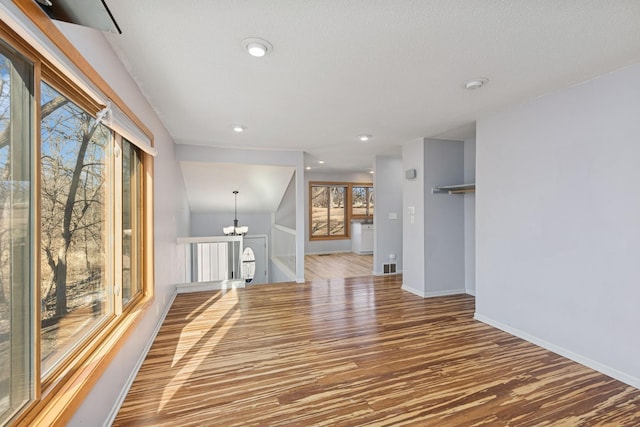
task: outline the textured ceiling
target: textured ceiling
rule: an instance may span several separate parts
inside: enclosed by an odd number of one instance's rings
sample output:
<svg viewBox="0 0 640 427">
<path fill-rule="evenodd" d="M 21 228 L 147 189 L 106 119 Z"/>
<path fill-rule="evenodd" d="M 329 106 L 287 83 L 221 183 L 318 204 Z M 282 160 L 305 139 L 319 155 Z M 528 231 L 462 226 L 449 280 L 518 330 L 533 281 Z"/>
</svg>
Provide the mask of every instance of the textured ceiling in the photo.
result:
<svg viewBox="0 0 640 427">
<path fill-rule="evenodd" d="M 312 164 L 313 168 L 369 170 L 377 153 L 399 152 L 400 144 L 421 137 L 472 137 L 477 118 L 640 60 L 640 1 L 634 0 L 456 0 L 364 0 L 342 1 L 314 0 L 135 0 L 106 0 L 124 34 L 106 36 L 139 85 L 177 143 L 231 147 L 304 150 L 310 162 L 321 159 L 327 162 L 323 165 Z M 248 37 L 261 37 L 271 42 L 275 50 L 264 58 L 252 58 L 242 48 L 241 41 Z M 475 77 L 487 77 L 491 81 L 481 90 L 465 91 L 462 82 Z M 367 144 L 356 141 L 356 134 L 373 134 L 373 140 Z M 230 128 L 235 122 L 247 126 L 247 131 L 237 135 Z"/>
</svg>

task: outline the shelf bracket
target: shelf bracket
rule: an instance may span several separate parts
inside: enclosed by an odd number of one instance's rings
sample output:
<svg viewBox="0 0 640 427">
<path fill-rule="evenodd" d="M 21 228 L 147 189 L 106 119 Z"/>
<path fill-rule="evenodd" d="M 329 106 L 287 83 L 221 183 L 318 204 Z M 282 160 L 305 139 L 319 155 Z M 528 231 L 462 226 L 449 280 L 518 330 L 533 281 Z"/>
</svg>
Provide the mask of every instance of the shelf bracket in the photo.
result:
<svg viewBox="0 0 640 427">
<path fill-rule="evenodd" d="M 432 194 L 464 194 L 468 193 L 475 192 L 475 183 L 473 184 L 466 184 L 454 185 L 440 186 L 432 188 Z"/>
</svg>

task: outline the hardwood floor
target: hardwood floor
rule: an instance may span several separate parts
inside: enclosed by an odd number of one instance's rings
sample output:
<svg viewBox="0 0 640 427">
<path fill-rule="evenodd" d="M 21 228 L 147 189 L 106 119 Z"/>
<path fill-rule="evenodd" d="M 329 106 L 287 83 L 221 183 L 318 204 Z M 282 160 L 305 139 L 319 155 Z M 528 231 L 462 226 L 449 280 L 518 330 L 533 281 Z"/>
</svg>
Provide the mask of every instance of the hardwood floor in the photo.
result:
<svg viewBox="0 0 640 427">
<path fill-rule="evenodd" d="M 334 254 L 310 255 L 305 255 L 305 280 L 310 281 L 334 279 L 349 277 L 358 277 L 371 275 L 373 271 L 373 255 L 359 255 L 352 253 L 336 253 Z"/>
<path fill-rule="evenodd" d="M 181 426 L 192 425 L 217 426 L 309 426 L 401 425 L 454 426 L 590 426 L 595 425 L 640 426 L 640 391 L 473 319 L 474 298 L 465 295 L 424 299 L 401 290 L 400 276 L 370 277 L 281 285 L 264 285 L 243 289 L 178 295 L 116 419 L 113 426 Z"/>
</svg>

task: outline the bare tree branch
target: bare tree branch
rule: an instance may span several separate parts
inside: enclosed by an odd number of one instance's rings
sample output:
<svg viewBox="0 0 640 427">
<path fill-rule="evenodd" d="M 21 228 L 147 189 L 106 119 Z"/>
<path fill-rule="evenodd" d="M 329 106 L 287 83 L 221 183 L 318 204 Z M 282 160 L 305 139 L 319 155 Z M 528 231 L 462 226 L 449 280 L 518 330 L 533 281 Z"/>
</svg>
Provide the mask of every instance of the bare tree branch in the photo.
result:
<svg viewBox="0 0 640 427">
<path fill-rule="evenodd" d="M 41 119 L 43 119 L 49 115 L 57 109 L 69 102 L 69 100 L 63 96 L 60 95 L 44 104 L 41 108 Z M 4 147 L 10 143 L 11 126 L 7 126 L 0 134 L 0 149 Z"/>
</svg>

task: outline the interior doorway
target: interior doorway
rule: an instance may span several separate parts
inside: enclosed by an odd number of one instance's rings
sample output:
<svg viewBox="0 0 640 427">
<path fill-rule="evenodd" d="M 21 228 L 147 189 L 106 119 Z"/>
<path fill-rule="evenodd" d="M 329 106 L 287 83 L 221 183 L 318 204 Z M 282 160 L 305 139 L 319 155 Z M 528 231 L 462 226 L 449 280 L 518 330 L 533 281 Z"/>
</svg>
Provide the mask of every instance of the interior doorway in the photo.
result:
<svg viewBox="0 0 640 427">
<path fill-rule="evenodd" d="M 318 280 L 336 279 L 354 277 L 369 276 L 373 274 L 373 255 L 369 254 L 364 255 L 360 255 L 349 252 L 343 253 L 317 254 L 305 256 L 305 280 L 309 281 Z"/>
<path fill-rule="evenodd" d="M 243 237 L 243 251 L 250 247 L 254 260 L 243 260 L 243 269 L 246 265 L 246 270 L 253 270 L 253 279 L 246 279 L 246 285 L 262 284 L 269 283 L 268 260 L 267 245 L 268 243 L 266 235 L 252 235 Z"/>
</svg>

